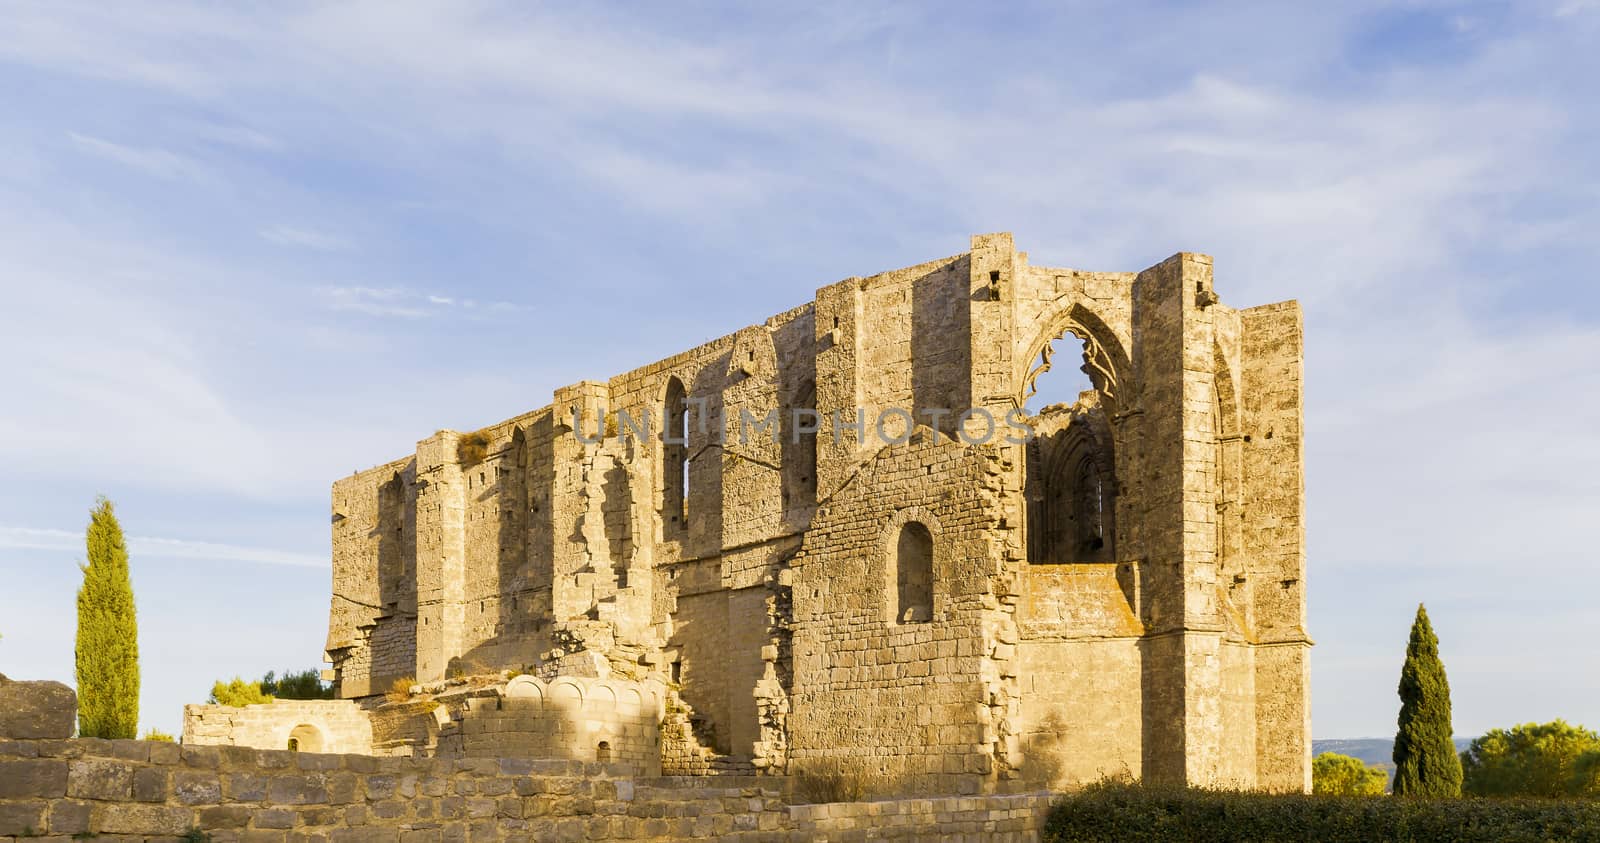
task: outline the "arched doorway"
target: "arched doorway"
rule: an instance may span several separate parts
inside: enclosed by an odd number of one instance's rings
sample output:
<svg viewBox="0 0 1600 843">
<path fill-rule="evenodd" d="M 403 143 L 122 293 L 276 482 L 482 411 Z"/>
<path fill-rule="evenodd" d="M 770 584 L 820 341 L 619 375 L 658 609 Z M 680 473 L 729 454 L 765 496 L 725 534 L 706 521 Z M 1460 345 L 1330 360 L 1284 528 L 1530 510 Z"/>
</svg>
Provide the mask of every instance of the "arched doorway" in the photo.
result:
<svg viewBox="0 0 1600 843">
<path fill-rule="evenodd" d="M 322 731 L 310 724 L 300 724 L 292 729 L 287 740 L 287 750 L 317 753 L 325 752 Z"/>
</svg>

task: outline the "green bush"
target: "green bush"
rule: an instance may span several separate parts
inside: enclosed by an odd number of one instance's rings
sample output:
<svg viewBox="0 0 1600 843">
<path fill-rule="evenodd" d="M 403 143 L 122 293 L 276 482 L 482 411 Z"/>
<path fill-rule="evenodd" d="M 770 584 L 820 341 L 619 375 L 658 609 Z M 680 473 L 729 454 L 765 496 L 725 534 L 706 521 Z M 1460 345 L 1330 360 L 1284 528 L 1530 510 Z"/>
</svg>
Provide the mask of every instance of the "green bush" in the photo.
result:
<svg viewBox="0 0 1600 843">
<path fill-rule="evenodd" d="M 1575 795 L 1590 797 L 1600 797 L 1600 750 L 1592 750 L 1579 755 L 1573 762 L 1572 788 Z"/>
<path fill-rule="evenodd" d="M 172 735 L 151 727 L 146 732 L 141 738 L 141 740 L 159 742 L 176 742 L 176 738 Z"/>
<path fill-rule="evenodd" d="M 1508 730 L 1494 729 L 1475 739 L 1461 756 L 1464 772 L 1463 791 L 1472 795 L 1553 797 L 1595 795 L 1600 759 L 1586 758 L 1600 752 L 1600 733 L 1559 720 L 1544 724 L 1526 723 Z"/>
<path fill-rule="evenodd" d="M 1045 843 L 1106 843 L 1129 841 L 1188 843 L 1220 843 L 1238 841 L 1257 843 L 1432 843 L 1437 840 L 1467 843 L 1542 843 L 1546 841 L 1588 841 L 1600 839 L 1600 801 L 1519 799 L 1346 797 L 1151 788 L 1135 785 L 1101 784 L 1062 798 L 1051 808 L 1040 839 Z"/>
<path fill-rule="evenodd" d="M 309 669 L 301 672 L 288 671 L 280 678 L 272 671 L 267 672 L 259 681 L 248 681 L 236 676 L 230 681 L 219 680 L 214 683 L 208 703 L 239 707 L 270 702 L 276 699 L 301 700 L 334 699 L 334 690 L 331 684 L 322 682 L 319 670 Z"/>
<path fill-rule="evenodd" d="M 1312 764 L 1313 782 L 1313 793 L 1320 795 L 1339 796 L 1363 796 L 1384 795 L 1388 782 L 1388 775 L 1383 769 L 1367 765 L 1359 759 L 1334 752 L 1324 752 L 1315 757 Z"/>
<path fill-rule="evenodd" d="M 313 668 L 297 672 L 286 670 L 280 679 L 270 670 L 259 683 L 263 692 L 277 699 L 300 700 L 334 699 L 334 690 L 332 684 L 321 681 L 320 670 Z"/>
<path fill-rule="evenodd" d="M 208 703 L 236 707 L 272 702 L 273 697 L 265 693 L 259 681 L 246 681 L 236 675 L 231 681 L 226 682 L 219 680 L 214 683 Z"/>
</svg>

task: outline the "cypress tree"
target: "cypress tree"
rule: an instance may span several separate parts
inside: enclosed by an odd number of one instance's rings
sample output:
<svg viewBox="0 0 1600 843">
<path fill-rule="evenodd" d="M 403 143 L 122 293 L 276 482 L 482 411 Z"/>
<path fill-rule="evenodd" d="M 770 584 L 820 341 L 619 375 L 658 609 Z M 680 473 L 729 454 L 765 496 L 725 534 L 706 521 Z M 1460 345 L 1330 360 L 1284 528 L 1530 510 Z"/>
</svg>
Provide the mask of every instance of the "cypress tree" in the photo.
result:
<svg viewBox="0 0 1600 843">
<path fill-rule="evenodd" d="M 80 565 L 84 578 L 77 596 L 78 624 L 76 643 L 76 666 L 80 737 L 133 739 L 137 737 L 140 678 L 138 662 L 135 606 L 124 539 L 111 502 L 103 496 L 97 499 L 86 534 L 87 564 Z"/>
<path fill-rule="evenodd" d="M 1393 759 L 1396 767 L 1393 788 L 1394 795 L 1456 797 L 1461 794 L 1462 766 L 1454 745 L 1448 684 L 1444 667 L 1438 655 L 1438 641 L 1423 606 L 1419 605 L 1411 632 L 1399 687 L 1402 704 L 1398 719 L 1398 729 L 1393 749 Z"/>
</svg>

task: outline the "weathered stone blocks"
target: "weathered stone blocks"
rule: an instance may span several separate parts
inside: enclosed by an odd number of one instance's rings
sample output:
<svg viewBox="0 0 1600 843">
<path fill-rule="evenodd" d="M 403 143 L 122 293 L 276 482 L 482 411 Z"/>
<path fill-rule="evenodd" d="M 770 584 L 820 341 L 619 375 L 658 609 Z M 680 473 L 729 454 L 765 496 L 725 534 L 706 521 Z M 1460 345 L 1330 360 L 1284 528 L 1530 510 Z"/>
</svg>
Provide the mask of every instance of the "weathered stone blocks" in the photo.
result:
<svg viewBox="0 0 1600 843">
<path fill-rule="evenodd" d="M 51 681 L 24 681 L 12 680 L 0 673 L 0 738 L 35 740 L 44 739 L 62 739 L 71 737 L 76 727 L 76 696 L 74 691 L 62 683 Z"/>
</svg>

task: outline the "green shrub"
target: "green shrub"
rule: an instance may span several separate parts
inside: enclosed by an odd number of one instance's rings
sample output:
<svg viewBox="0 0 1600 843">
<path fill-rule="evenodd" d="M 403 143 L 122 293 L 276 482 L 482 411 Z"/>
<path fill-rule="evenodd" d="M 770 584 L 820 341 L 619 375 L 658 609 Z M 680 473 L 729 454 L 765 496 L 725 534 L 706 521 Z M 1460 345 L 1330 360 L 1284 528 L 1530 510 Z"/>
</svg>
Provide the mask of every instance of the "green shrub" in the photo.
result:
<svg viewBox="0 0 1600 843">
<path fill-rule="evenodd" d="M 334 698 L 333 684 L 322 682 L 321 671 L 315 668 L 302 671 L 285 671 L 281 678 L 277 677 L 274 672 L 267 672 L 260 683 L 263 692 L 277 699 L 300 700 L 329 700 Z"/>
<path fill-rule="evenodd" d="M 1040 839 L 1045 843 L 1107 843 L 1129 841 L 1160 843 L 1219 843 L 1237 841 L 1257 843 L 1434 843 L 1529 843 L 1549 841 L 1586 841 L 1600 839 L 1600 802 L 1589 800 L 1542 800 L 1520 799 L 1348 797 L 1151 788 L 1136 785 L 1100 784 L 1062 798 L 1050 810 Z"/>
<path fill-rule="evenodd" d="M 175 742 L 175 737 L 172 735 L 151 727 L 141 738 L 143 741 L 166 742 L 170 743 Z"/>
<path fill-rule="evenodd" d="M 272 702 L 273 697 L 264 692 L 259 681 L 246 681 L 236 675 L 230 682 L 224 682 L 219 680 L 214 683 L 208 703 L 235 707 Z"/>
<path fill-rule="evenodd" d="M 1579 759 L 1600 752 L 1600 734 L 1583 727 L 1558 720 L 1545 724 L 1527 723 L 1508 730 L 1494 729 L 1475 739 L 1461 756 L 1464 772 L 1463 791 L 1472 795 L 1554 797 L 1595 794 L 1597 760 L 1585 760 L 1580 768 Z"/>
<path fill-rule="evenodd" d="M 1591 750 L 1580 755 L 1573 761 L 1572 791 L 1574 795 L 1589 797 L 1600 797 L 1600 750 Z"/>
<path fill-rule="evenodd" d="M 1320 795 L 1339 796 L 1363 796 L 1384 795 L 1388 782 L 1388 775 L 1383 769 L 1367 765 L 1359 759 L 1334 752 L 1324 752 L 1313 759 L 1312 767 L 1313 779 L 1313 793 Z"/>
</svg>

